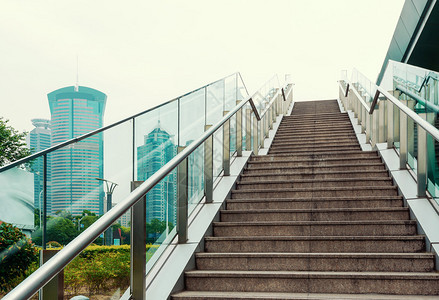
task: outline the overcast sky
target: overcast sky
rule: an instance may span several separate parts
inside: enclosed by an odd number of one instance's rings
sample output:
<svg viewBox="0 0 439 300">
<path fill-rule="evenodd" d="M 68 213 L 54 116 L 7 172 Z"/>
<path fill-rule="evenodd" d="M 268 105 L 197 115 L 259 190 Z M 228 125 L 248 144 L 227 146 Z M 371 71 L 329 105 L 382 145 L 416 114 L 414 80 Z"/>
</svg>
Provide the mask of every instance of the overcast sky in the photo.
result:
<svg viewBox="0 0 439 300">
<path fill-rule="evenodd" d="M 403 5 L 404 0 L 306 0 L 242 1 L 236 0 L 206 1 L 134 1 L 1 0 L 0 5 L 0 116 L 10 119 L 12 125 L 20 130 L 32 130 L 31 118 L 50 118 L 47 94 L 55 89 L 76 84 L 77 59 L 79 55 L 79 84 L 97 89 L 108 95 L 104 124 L 108 124 L 176 97 L 191 90 L 237 71 L 241 73 L 251 94 L 275 73 L 282 79 L 287 72 L 295 83 L 295 99 L 328 99 L 337 97 L 337 82 L 341 70 L 356 67 L 371 79 L 375 80 L 382 64 Z"/>
</svg>

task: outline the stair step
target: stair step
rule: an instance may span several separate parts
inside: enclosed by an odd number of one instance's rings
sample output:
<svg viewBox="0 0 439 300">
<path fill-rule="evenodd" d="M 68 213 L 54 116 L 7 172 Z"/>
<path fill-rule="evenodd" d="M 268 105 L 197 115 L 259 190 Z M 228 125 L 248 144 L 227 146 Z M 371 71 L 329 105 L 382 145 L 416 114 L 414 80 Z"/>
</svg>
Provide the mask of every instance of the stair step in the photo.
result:
<svg viewBox="0 0 439 300">
<path fill-rule="evenodd" d="M 377 253 L 396 252 L 401 253 L 420 252 L 425 251 L 425 236 L 419 235 L 417 236 L 318 236 L 251 236 L 247 237 L 243 236 L 239 237 L 205 237 L 205 246 L 206 252 L 292 252 L 296 253 L 308 252 L 315 253 L 319 252 L 328 253 L 341 252 L 346 253 L 357 252 L 370 252 Z"/>
<path fill-rule="evenodd" d="M 348 165 L 344 164 L 321 166 L 307 166 L 309 165 L 301 166 L 297 165 L 293 166 L 275 166 L 277 167 L 256 166 L 249 168 L 244 168 L 244 174 L 250 174 L 248 173 L 257 174 L 263 174 L 270 173 L 281 174 L 285 172 L 291 172 L 306 173 L 310 174 L 326 172 L 352 171 L 355 171 L 359 169 L 368 171 L 377 170 L 386 170 L 384 163 L 370 163 L 368 164 L 360 163 Z"/>
<path fill-rule="evenodd" d="M 221 221 L 226 222 L 268 221 L 339 221 L 374 220 L 409 220 L 409 209 L 406 207 L 392 207 L 390 208 L 338 208 L 316 209 L 277 209 L 243 210 L 221 210 Z"/>
<path fill-rule="evenodd" d="M 435 254 L 429 253 L 321 253 L 196 253 L 196 260 L 197 270 L 237 270 L 250 271 L 254 270 L 263 271 L 328 271 L 351 272 L 376 272 L 380 271 L 405 272 L 432 272 L 434 269 L 433 259 Z"/>
<path fill-rule="evenodd" d="M 183 291 L 176 294 L 172 295 L 172 299 L 179 300 L 185 299 L 196 300 L 226 300 L 235 299 L 256 300 L 254 299 L 263 300 L 342 300 L 428 300 L 437 299 L 437 296 L 406 295 L 386 295 L 382 294 L 378 295 L 373 293 L 369 294 L 343 294 L 337 293 L 335 294 L 314 293 L 285 293 L 271 292 L 267 293 L 261 292 L 230 292 L 208 291 Z"/>
<path fill-rule="evenodd" d="M 297 198 L 277 198 L 273 197 L 256 199 L 251 198 L 233 199 L 226 199 L 227 209 L 231 210 L 238 209 L 246 210 L 255 209 L 289 209 L 293 208 L 298 209 L 308 209 L 312 208 L 316 209 L 329 208 L 358 208 L 381 207 L 402 207 L 403 203 L 403 200 L 401 196 L 391 196 L 383 197 L 367 196 L 369 197 L 361 196 L 356 197 L 345 197 Z"/>
<path fill-rule="evenodd" d="M 325 135 L 320 136 L 310 135 L 300 135 L 292 136 L 288 134 L 283 135 L 278 137 L 277 136 L 273 139 L 273 143 L 286 143 L 294 141 L 298 141 L 309 142 L 313 141 L 316 142 L 332 142 L 335 140 L 339 141 L 342 140 L 357 140 L 357 136 L 353 133 L 345 134 L 347 133 L 343 134 L 332 134 L 331 136 Z"/>
<path fill-rule="evenodd" d="M 403 221 L 399 220 L 385 221 L 310 221 L 256 221 L 244 220 L 242 221 L 226 221 L 214 223 L 214 234 L 216 237 L 225 236 L 229 237 L 250 236 L 286 236 L 290 235 L 295 236 L 376 236 L 404 236 L 416 234 L 416 222 L 407 220 Z"/>
<path fill-rule="evenodd" d="M 214 271 L 197 270 L 185 272 L 186 278 L 185 283 L 187 290 L 219 291 L 240 292 L 277 292 L 312 293 L 316 292 L 325 293 L 375 293 L 410 294 L 439 295 L 439 273 L 407 272 L 317 272 L 295 271 Z"/>
<path fill-rule="evenodd" d="M 243 198 L 245 199 L 252 198 L 256 199 L 273 197 L 274 198 L 286 198 L 309 197 L 335 197 L 358 196 L 397 196 L 397 188 L 393 186 L 388 187 L 372 186 L 365 186 L 363 187 L 328 187 L 308 189 L 306 188 L 296 188 L 274 189 L 265 189 L 243 190 L 232 190 L 232 199 L 238 199 Z"/>
<path fill-rule="evenodd" d="M 273 142 L 271 146 L 272 148 L 279 147 L 311 147 L 311 146 L 316 147 L 320 147 L 324 145 L 335 145 L 346 144 L 344 145 L 353 144 L 358 144 L 358 141 L 356 137 L 352 137 L 350 138 L 346 138 L 332 139 L 331 141 L 306 139 L 294 139 L 294 138 L 286 140 L 280 141 L 277 140 Z"/>
<path fill-rule="evenodd" d="M 361 148 L 358 144 L 354 146 L 350 145 L 348 146 L 344 145 L 337 147 L 326 148 L 322 147 L 313 148 L 297 149 L 292 150 L 287 148 L 277 149 L 269 149 L 269 153 L 270 155 L 275 154 L 290 154 L 288 155 L 295 154 L 306 153 L 306 154 L 318 152 L 322 152 L 324 151 L 328 153 L 330 152 L 334 153 L 337 152 L 348 151 L 361 150 Z"/>
<path fill-rule="evenodd" d="M 347 158 L 354 157 L 359 159 L 366 158 L 377 158 L 379 157 L 376 151 L 365 151 L 357 150 L 355 151 L 346 151 L 334 153 L 330 152 L 323 152 L 303 153 L 293 154 L 295 155 L 289 154 L 280 154 L 274 155 L 270 154 L 264 155 L 260 155 L 256 156 L 256 155 L 250 157 L 250 161 L 265 161 L 292 160 L 315 159 L 321 159 L 334 158 L 332 159 L 341 158 Z"/>
<path fill-rule="evenodd" d="M 266 181 L 267 177 L 273 180 L 301 180 L 305 181 L 314 180 L 340 179 L 343 180 L 349 178 L 350 180 L 357 179 L 365 180 L 366 181 L 372 178 L 388 178 L 388 171 L 384 170 L 379 171 L 375 171 L 352 171 L 351 172 L 345 171 L 330 172 L 310 173 L 299 173 L 295 172 L 289 173 L 285 172 L 280 174 L 271 173 L 267 172 L 264 174 L 256 174 L 248 173 L 242 174 L 240 179 L 242 183 L 243 182 Z"/>
<path fill-rule="evenodd" d="M 323 150 L 327 149 L 336 148 L 359 147 L 359 145 L 357 141 L 339 143 L 335 141 L 334 143 L 326 143 L 320 144 L 318 143 L 306 145 L 300 145 L 300 143 L 292 145 L 273 145 L 270 149 L 274 150 L 277 149 L 277 150 L 282 149 L 287 149 L 291 151 L 297 150 L 301 150 L 305 149 L 307 150 L 314 149 Z"/>
<path fill-rule="evenodd" d="M 346 187 L 375 186 L 392 186 L 394 181 L 389 177 L 385 178 L 381 177 L 382 178 L 351 178 L 329 179 L 317 179 L 288 180 L 272 180 L 253 180 L 239 181 L 237 185 L 237 190 L 245 190 L 260 189 L 269 188 L 273 189 L 276 188 L 305 188 L 328 187 L 337 187 L 342 186 Z"/>
</svg>

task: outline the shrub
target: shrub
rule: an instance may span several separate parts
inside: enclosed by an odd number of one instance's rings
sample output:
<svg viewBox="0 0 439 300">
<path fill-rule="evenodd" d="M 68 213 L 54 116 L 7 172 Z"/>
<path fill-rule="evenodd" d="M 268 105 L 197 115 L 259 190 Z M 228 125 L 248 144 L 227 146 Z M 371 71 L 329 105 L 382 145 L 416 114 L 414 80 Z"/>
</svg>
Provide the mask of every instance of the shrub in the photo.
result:
<svg viewBox="0 0 439 300">
<path fill-rule="evenodd" d="M 16 227 L 7 223 L 2 223 L 0 226 L 0 291 L 7 291 L 11 289 L 16 285 L 23 280 L 30 265 L 38 262 L 38 250 L 24 234 Z"/>
</svg>

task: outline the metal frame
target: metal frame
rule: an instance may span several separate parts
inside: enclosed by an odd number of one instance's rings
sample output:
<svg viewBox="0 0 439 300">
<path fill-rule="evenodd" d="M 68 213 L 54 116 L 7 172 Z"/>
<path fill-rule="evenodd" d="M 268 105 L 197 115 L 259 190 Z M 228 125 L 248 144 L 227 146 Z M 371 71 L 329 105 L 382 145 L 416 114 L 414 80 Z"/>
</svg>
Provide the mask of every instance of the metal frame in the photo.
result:
<svg viewBox="0 0 439 300">
<path fill-rule="evenodd" d="M 51 259 L 27 278 L 2 299 L 6 300 L 25 299 L 29 298 L 61 271 L 72 260 L 119 218 L 131 208 L 132 214 L 132 242 L 137 241 L 132 246 L 132 254 L 131 295 L 132 299 L 144 299 L 144 292 L 146 260 L 145 236 L 144 231 L 146 218 L 145 195 L 149 191 L 177 167 L 178 194 L 177 225 L 178 239 L 179 243 L 186 243 L 187 236 L 188 209 L 187 205 L 188 197 L 188 156 L 204 142 L 205 148 L 205 172 L 206 180 L 210 175 L 206 173 L 206 165 L 208 169 L 212 159 L 210 155 L 213 144 L 213 134 L 228 122 L 233 115 L 242 113 L 243 106 L 250 104 L 251 108 L 246 111 L 247 120 L 249 122 L 252 111 L 254 116 L 253 136 L 255 140 L 254 150 L 257 154 L 258 142 L 258 123 L 267 112 L 271 112 L 276 96 L 269 103 L 269 107 L 260 115 L 256 108 L 252 98 L 240 102 L 215 125 L 207 128 L 204 134 L 185 148 L 179 148 L 179 153 L 144 182 L 139 185 L 124 199 L 84 231 Z M 21 164 L 29 160 L 69 144 L 73 143 L 133 118 L 129 118 L 100 129 L 82 137 L 76 138 L 22 160 L 16 162 L 0 169 L 0 172 Z M 251 140 L 251 125 L 248 123 L 246 139 Z M 270 114 L 266 116 L 273 121 L 274 118 Z M 206 202 L 209 202 L 208 195 L 206 190 Z M 250 143 L 246 143 L 247 150 Z"/>
</svg>

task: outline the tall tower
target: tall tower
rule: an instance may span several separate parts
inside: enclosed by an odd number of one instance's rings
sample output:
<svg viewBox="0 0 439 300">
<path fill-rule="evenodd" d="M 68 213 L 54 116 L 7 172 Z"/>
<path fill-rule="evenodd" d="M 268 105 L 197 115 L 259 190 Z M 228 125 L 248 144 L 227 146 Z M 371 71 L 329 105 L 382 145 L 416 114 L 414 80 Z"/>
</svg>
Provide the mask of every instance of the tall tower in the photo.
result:
<svg viewBox="0 0 439 300">
<path fill-rule="evenodd" d="M 103 178 L 103 139 L 102 134 L 98 134 L 79 142 L 70 147 L 66 147 L 56 150 L 51 156 L 52 178 L 52 214 L 61 209 L 69 211 L 74 215 L 80 215 L 85 208 L 97 214 L 103 214 L 104 210 L 103 202 L 104 194 L 102 183 L 95 178 Z M 51 113 L 52 135 L 52 146 L 102 127 L 107 95 L 97 90 L 81 86 L 70 86 L 53 91 L 47 95 Z"/>
<path fill-rule="evenodd" d="M 173 141 L 173 137 L 166 131 L 162 128 L 159 121 L 156 127 L 148 134 L 144 136 L 144 145 L 137 147 L 137 176 L 138 180 L 146 180 L 173 158 L 176 154 L 177 148 Z M 167 221 L 176 224 L 176 173 L 174 170 L 146 194 L 146 204 L 147 208 L 146 215 L 147 222 L 151 222 L 151 220 L 156 219 L 163 221 Z"/>
<path fill-rule="evenodd" d="M 29 147 L 33 153 L 35 153 L 46 149 L 50 147 L 51 143 L 51 130 L 50 121 L 46 119 L 32 119 L 31 121 L 35 128 L 29 132 Z M 38 209 L 42 208 L 44 172 L 43 158 L 41 157 L 33 161 L 32 166 L 32 170 L 34 174 L 34 207 Z M 47 185 L 47 212 L 51 212 L 50 187 L 51 177 L 50 158 L 48 156 L 47 180 L 48 184 Z"/>
</svg>

